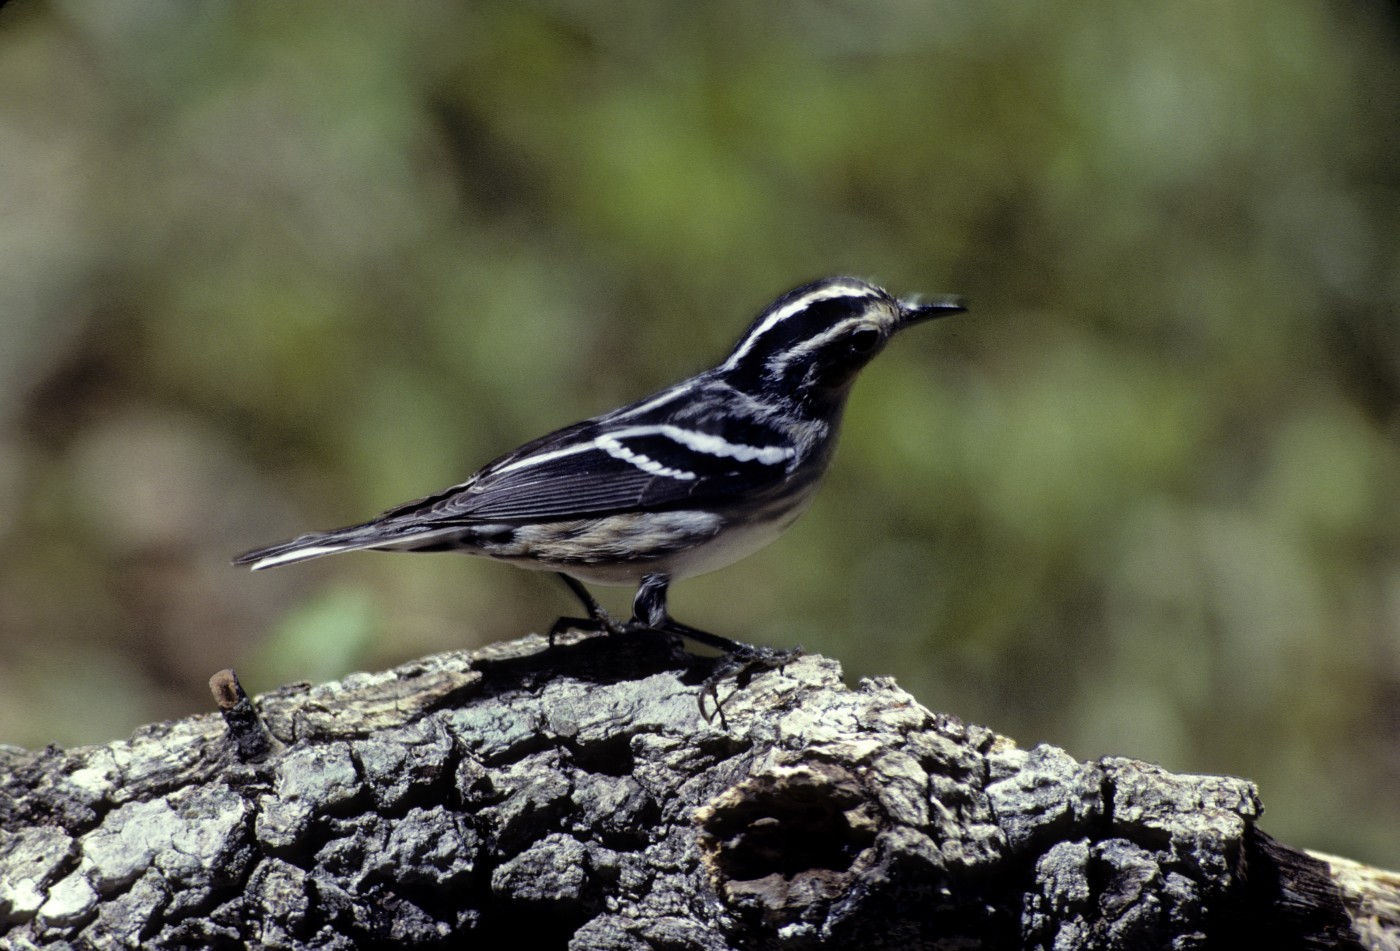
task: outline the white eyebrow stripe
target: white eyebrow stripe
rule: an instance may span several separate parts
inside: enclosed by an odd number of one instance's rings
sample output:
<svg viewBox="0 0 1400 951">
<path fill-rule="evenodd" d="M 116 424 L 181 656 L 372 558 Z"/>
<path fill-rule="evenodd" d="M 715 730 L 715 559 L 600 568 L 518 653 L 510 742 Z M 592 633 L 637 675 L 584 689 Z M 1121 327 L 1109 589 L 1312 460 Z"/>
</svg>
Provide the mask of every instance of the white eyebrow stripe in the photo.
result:
<svg viewBox="0 0 1400 951">
<path fill-rule="evenodd" d="M 731 371 L 753 347 L 757 340 L 780 323 L 819 301 L 840 297 L 877 297 L 879 292 L 874 288 L 862 285 L 841 283 L 828 285 L 808 293 L 768 315 L 742 342 L 720 368 Z"/>
<path fill-rule="evenodd" d="M 870 325 L 871 321 L 866 316 L 856 316 L 843 321 L 829 328 L 818 335 L 807 339 L 773 357 L 768 364 L 773 370 L 780 370 L 793 360 L 814 350 L 819 349 L 832 340 L 838 338 L 854 326 L 862 324 Z"/>
</svg>

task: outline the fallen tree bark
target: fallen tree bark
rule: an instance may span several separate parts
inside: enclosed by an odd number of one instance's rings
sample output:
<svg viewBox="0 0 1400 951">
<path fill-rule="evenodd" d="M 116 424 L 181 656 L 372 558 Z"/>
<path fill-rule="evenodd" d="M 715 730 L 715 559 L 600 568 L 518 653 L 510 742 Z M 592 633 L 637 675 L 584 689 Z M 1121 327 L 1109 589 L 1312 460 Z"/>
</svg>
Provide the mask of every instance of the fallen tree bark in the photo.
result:
<svg viewBox="0 0 1400 951">
<path fill-rule="evenodd" d="M 923 708 L 887 678 L 844 687 L 836 663 L 814 655 L 722 690 L 726 723 L 703 721 L 695 697 L 711 664 L 652 636 L 570 639 L 549 650 L 539 637 L 425 659 L 387 672 L 277 690 L 250 703 L 229 675 L 213 682 L 223 712 L 145 727 L 128 741 L 73 750 L 0 748 L 0 947 L 317 948 L 502 946 L 587 949 L 876 948 L 1395 948 L 1400 930 L 1400 884 L 1392 875 L 1284 847 L 1259 830 L 1260 801 L 1251 783 L 1227 777 L 1179 775 L 1123 757 L 1084 763 L 1049 745 L 1023 751 L 1007 738 Z"/>
</svg>

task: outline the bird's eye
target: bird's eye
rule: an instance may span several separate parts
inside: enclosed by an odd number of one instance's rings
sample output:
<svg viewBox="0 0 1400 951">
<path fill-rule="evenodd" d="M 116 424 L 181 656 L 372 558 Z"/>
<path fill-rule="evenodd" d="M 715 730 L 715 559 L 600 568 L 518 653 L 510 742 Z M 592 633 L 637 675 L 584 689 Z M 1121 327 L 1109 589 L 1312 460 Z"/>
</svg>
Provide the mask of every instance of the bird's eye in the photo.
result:
<svg viewBox="0 0 1400 951">
<path fill-rule="evenodd" d="M 878 330 L 866 328 L 858 330 L 851 334 L 849 340 L 852 350 L 859 354 L 867 354 L 873 351 L 879 342 L 880 334 Z"/>
</svg>

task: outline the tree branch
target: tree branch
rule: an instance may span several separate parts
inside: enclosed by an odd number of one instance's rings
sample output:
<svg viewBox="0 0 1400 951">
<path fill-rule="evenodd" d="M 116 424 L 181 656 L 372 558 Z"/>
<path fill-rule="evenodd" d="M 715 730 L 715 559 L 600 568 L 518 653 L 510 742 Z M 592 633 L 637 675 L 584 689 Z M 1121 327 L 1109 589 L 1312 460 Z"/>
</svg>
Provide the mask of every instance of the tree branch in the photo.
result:
<svg viewBox="0 0 1400 951">
<path fill-rule="evenodd" d="M 318 686 L 292 685 L 250 702 L 231 675 L 215 675 L 217 713 L 145 727 L 128 741 L 71 750 L 0 748 L 0 947 L 312 948 L 501 946 L 620 949 L 843 948 L 1234 948 L 1395 948 L 1400 930 L 1400 884 L 1393 875 L 1283 847 L 1256 828 L 1261 806 L 1254 786 L 1238 778 L 1180 775 L 1125 758 L 1080 762 L 1050 745 L 1021 750 L 1010 739 L 925 709 L 887 677 L 845 688 L 836 663 L 815 655 L 722 689 L 726 725 L 700 718 L 695 696 L 713 662 L 681 652 L 659 637 L 617 635 L 565 641 L 551 651 L 537 636 Z"/>
</svg>

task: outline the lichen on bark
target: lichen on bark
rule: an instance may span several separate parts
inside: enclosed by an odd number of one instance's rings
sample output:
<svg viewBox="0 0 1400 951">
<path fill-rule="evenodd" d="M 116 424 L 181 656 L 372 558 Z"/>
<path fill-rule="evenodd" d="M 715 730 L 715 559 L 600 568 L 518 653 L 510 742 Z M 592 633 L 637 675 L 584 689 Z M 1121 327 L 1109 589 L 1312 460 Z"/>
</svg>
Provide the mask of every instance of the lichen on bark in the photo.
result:
<svg viewBox="0 0 1400 951">
<path fill-rule="evenodd" d="M 1259 797 L 1251 783 L 1233 778 L 1180 775 L 1124 758 L 1082 762 L 1049 745 L 1026 750 L 993 732 L 926 709 L 886 677 L 846 687 L 835 662 L 813 655 L 722 688 L 724 722 L 703 720 L 695 698 L 713 661 L 688 655 L 662 638 L 621 635 L 565 640 L 551 650 L 537 636 L 318 686 L 294 685 L 256 699 L 256 716 L 270 734 L 267 746 L 236 742 L 217 713 L 151 726 L 125 741 L 81 750 L 0 751 L 0 942 L 6 947 L 106 946 L 315 949 L 452 947 L 467 941 L 535 947 L 722 949 L 741 948 L 1210 948 L 1268 910 L 1278 864 L 1258 841 Z M 1349 931 L 1336 925 L 1334 947 L 1352 947 Z M 1333 928 L 1339 904 L 1311 925 Z"/>
</svg>

